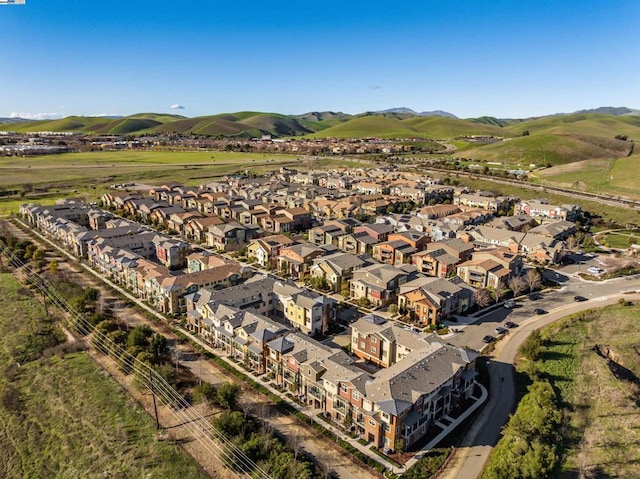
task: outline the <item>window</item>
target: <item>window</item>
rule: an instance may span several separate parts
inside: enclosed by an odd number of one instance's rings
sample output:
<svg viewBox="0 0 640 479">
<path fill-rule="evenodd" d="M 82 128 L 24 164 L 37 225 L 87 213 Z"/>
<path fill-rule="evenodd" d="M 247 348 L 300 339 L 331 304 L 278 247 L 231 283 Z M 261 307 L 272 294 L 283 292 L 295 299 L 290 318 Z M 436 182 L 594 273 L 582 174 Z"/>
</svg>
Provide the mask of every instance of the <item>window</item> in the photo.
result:
<svg viewBox="0 0 640 479">
<path fill-rule="evenodd" d="M 348 389 L 346 385 L 347 384 L 341 384 L 341 391 L 345 393 L 349 392 L 348 391 Z"/>
<path fill-rule="evenodd" d="M 361 350 L 362 349 L 365 349 L 366 346 L 364 342 L 360 342 L 359 346 Z"/>
<path fill-rule="evenodd" d="M 376 423 L 374 419 L 369 419 L 369 425 L 374 426 L 376 426 Z"/>
<path fill-rule="evenodd" d="M 371 347 L 371 351 L 372 353 L 376 353 L 376 347 Z"/>
<path fill-rule="evenodd" d="M 374 344 L 378 343 L 377 342 L 377 338 L 373 337 L 371 339 L 371 343 Z"/>
<path fill-rule="evenodd" d="M 359 401 L 359 393 L 357 391 L 353 391 L 352 394 L 352 399 L 357 401 L 358 399 Z"/>
</svg>

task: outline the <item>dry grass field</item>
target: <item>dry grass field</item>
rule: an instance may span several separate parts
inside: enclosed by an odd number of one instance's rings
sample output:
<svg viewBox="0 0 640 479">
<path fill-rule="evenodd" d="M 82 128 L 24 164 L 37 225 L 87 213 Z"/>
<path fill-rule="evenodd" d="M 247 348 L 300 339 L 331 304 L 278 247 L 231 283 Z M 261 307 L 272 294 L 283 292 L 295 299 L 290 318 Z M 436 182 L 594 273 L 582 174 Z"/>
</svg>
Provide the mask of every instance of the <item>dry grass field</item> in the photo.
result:
<svg viewBox="0 0 640 479">
<path fill-rule="evenodd" d="M 549 379 L 558 393 L 564 409 L 564 461 L 558 477 L 570 479 L 577 478 L 640 477 L 640 331 L 638 324 L 640 305 L 617 305 L 609 307 L 580 313 L 544 329 L 542 333 L 547 342 L 539 367 Z"/>
</svg>

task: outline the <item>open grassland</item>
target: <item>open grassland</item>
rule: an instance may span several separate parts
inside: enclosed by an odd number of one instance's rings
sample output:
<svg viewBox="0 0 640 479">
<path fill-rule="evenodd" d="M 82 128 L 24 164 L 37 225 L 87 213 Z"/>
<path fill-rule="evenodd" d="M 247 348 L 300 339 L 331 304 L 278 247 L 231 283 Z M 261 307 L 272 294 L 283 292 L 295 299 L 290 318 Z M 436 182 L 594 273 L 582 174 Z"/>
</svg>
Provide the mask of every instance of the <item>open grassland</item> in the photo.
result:
<svg viewBox="0 0 640 479">
<path fill-rule="evenodd" d="M 604 114 L 570 114 L 572 115 L 549 116 L 507 125 L 505 129 L 517 135 L 521 135 L 524 131 L 528 131 L 532 134 L 547 133 L 562 135 L 589 135 L 613 138 L 617 135 L 627 135 L 630 139 L 640 140 L 640 115 L 630 115 L 616 116 Z"/>
<path fill-rule="evenodd" d="M 640 309 L 639 305 L 628 306 L 617 305 L 609 307 L 580 313 L 548 327 L 542 331 L 543 344 L 541 360 L 535 363 L 538 373 L 549 379 L 558 393 L 561 404 L 564 408 L 563 444 L 565 459 L 557 476 L 561 478 L 590 477 L 640 477 L 640 383 L 638 378 L 640 374 L 640 331 L 637 326 Z M 526 360 L 519 367 L 525 369 L 532 367 Z"/>
<path fill-rule="evenodd" d="M 609 159 L 623 157 L 629 155 L 633 147 L 633 143 L 614 139 L 613 136 L 604 138 L 604 137 L 581 135 L 561 135 L 549 133 L 541 133 L 509 139 L 501 142 L 470 148 L 466 147 L 459 153 L 462 157 L 491 161 L 499 161 L 508 164 L 535 164 L 541 166 L 551 165 L 552 166 L 591 159 Z"/>
<path fill-rule="evenodd" d="M 8 479 L 27 478 L 55 478 L 105 477 L 122 478 L 165 477 L 203 478 L 207 477 L 179 447 L 159 440 L 153 420 L 124 393 L 118 384 L 99 369 L 85 352 L 62 355 L 41 354 L 57 342 L 55 332 L 47 320 L 43 309 L 28 290 L 24 289 L 11 275 L 3 272 L 0 276 L 0 307 L 3 313 L 0 323 L 0 427 L 0 477 Z"/>
<path fill-rule="evenodd" d="M 355 118 L 335 126 L 307 136 L 310 138 L 325 138 L 329 137 L 344 138 L 357 138 L 368 137 L 391 138 L 407 138 L 424 136 L 419 129 L 414 128 L 409 124 L 405 124 L 400 120 L 393 118 L 378 116 L 367 116 L 365 117 Z"/>
<path fill-rule="evenodd" d="M 588 160 L 554 167 L 538 171 L 532 179 L 559 186 L 571 188 L 594 193 L 605 193 L 633 198 L 640 198 L 640 153 L 635 153 L 630 156 L 615 159 L 599 160 Z"/>
<path fill-rule="evenodd" d="M 329 137 L 348 138 L 376 137 L 383 138 L 424 138 L 439 139 L 452 138 L 464 135 L 479 135 L 512 136 L 511 132 L 495 126 L 482 124 L 465 120 L 437 117 L 414 117 L 402 120 L 397 118 L 381 116 L 364 116 L 355 118 L 307 136 L 311 138 L 325 138 Z"/>
<path fill-rule="evenodd" d="M 188 185 L 197 185 L 229 173 L 250 171 L 257 174 L 276 169 L 281 165 L 302 166 L 297 156 L 229 152 L 145 151 L 125 151 L 121 152 L 96 152 L 28 157 L 12 157 L 0 158 L 0 188 L 24 193 L 24 197 L 0 199 L 0 211 L 5 212 L 17 211 L 16 205 L 29 201 L 44 201 L 53 197 L 86 195 L 94 201 L 111 183 L 136 182 L 155 185 L 167 182 L 179 182 Z M 305 164 L 312 165 L 314 160 L 305 160 Z"/>
<path fill-rule="evenodd" d="M 212 181 L 226 174 L 249 171 L 255 175 L 275 170 L 286 164 L 297 169 L 370 166 L 370 162 L 366 159 L 318 158 L 283 155 L 226 152 L 148 151 L 124 151 L 120 152 L 97 152 L 29 157 L 25 158 L 12 157 L 0 158 L 0 189 L 18 191 L 18 195 L 0 199 L 0 214 L 16 213 L 20 205 L 27 202 L 35 202 L 43 204 L 52 204 L 60 197 L 74 197 L 86 201 L 96 201 L 112 184 L 130 182 L 152 185 L 175 182 L 193 186 Z"/>
</svg>

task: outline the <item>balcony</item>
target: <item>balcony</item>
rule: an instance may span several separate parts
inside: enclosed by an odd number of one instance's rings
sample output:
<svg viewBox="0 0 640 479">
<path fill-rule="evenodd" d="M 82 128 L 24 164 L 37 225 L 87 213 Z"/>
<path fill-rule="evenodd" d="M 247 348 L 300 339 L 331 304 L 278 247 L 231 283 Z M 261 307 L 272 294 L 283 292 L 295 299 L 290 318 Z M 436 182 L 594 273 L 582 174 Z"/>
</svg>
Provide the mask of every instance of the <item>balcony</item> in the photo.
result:
<svg viewBox="0 0 640 479">
<path fill-rule="evenodd" d="M 335 401 L 333 405 L 333 409 L 343 415 L 347 415 L 348 408 L 347 404 L 343 403 L 339 401 Z"/>
<path fill-rule="evenodd" d="M 307 388 L 307 394 L 312 397 L 320 401 L 322 401 L 323 400 L 325 396 L 325 392 L 321 389 L 317 387 L 313 386 Z"/>
</svg>

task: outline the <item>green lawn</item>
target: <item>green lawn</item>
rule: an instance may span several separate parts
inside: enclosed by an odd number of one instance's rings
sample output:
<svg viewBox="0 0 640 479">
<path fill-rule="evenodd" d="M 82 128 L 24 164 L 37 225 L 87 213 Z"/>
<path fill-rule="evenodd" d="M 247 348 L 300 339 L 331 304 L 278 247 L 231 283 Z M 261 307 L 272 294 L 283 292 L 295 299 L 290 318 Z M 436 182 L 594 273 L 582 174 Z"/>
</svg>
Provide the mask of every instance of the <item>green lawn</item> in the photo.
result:
<svg viewBox="0 0 640 479">
<path fill-rule="evenodd" d="M 0 476 L 4 479 L 32 478 L 37 479 L 102 477 L 107 470 L 110 478 L 208 478 L 181 448 L 166 442 L 159 441 L 153 420 L 109 377 L 83 352 L 32 360 L 49 344 L 50 335 L 42 306 L 10 275 L 3 272 L 0 276 L 0 306 L 3 312 L 0 322 L 0 366 L 3 372 L 0 379 Z"/>
<path fill-rule="evenodd" d="M 608 247 L 619 249 L 627 249 L 630 245 L 630 239 L 633 239 L 633 243 L 637 244 L 640 243 L 640 232 L 633 233 L 633 232 L 614 232 L 606 234 L 604 241 Z"/>
</svg>

